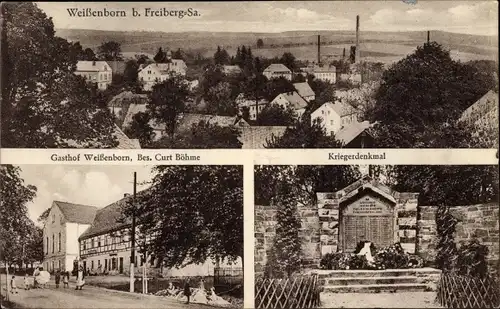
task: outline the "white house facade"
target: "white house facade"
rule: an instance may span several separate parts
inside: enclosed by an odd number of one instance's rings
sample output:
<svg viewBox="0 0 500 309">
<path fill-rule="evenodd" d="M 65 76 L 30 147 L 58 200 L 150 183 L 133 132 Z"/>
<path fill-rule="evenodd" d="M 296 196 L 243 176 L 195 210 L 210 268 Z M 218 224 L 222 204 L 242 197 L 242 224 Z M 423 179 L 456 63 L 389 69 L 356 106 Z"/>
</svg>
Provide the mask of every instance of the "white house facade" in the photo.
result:
<svg viewBox="0 0 500 309">
<path fill-rule="evenodd" d="M 173 74 L 177 74 L 182 76 L 186 75 L 187 66 L 183 60 L 177 59 L 169 59 L 167 63 L 153 63 L 139 70 L 138 75 L 139 80 L 143 85 L 145 91 L 151 91 L 153 86 L 157 83 L 164 81 L 168 78 Z"/>
<path fill-rule="evenodd" d="M 307 103 L 298 93 L 294 91 L 295 92 L 282 93 L 277 96 L 272 102 L 271 100 L 271 104 L 275 104 L 284 108 L 285 109 L 289 107 L 295 111 L 297 117 L 299 118 L 304 114 Z"/>
<path fill-rule="evenodd" d="M 54 201 L 50 210 L 43 229 L 43 245 L 44 259 L 42 264 L 45 270 L 52 272 L 56 270 L 68 271 L 72 271 L 74 262 L 78 260 L 79 256 L 78 238 L 83 232 L 89 228 L 94 219 L 97 209 L 96 207 L 69 203 L 57 201 Z"/>
<path fill-rule="evenodd" d="M 326 102 L 314 111 L 311 114 L 311 122 L 317 121 L 318 118 L 320 122 L 325 129 L 328 135 L 334 135 L 341 129 L 354 123 L 358 122 L 359 111 L 347 103 L 341 102 L 331 103 L 333 102 Z"/>
<path fill-rule="evenodd" d="M 75 75 L 83 76 L 89 83 L 96 84 L 98 89 L 103 90 L 107 89 L 112 82 L 112 77 L 113 73 L 111 68 L 106 61 L 78 61 L 76 67 Z"/>
<path fill-rule="evenodd" d="M 292 80 L 292 71 L 284 65 L 282 64 L 271 64 L 263 71 L 263 75 L 267 77 L 269 79 L 282 77 L 289 80 Z"/>
<path fill-rule="evenodd" d="M 258 116 L 262 111 L 263 109 L 269 105 L 269 101 L 265 99 L 254 100 L 246 98 L 243 94 L 240 94 L 236 99 L 236 103 L 240 111 L 242 111 L 246 108 L 248 108 L 249 114 L 249 120 L 253 120 L 253 121 L 257 120 Z"/>
</svg>

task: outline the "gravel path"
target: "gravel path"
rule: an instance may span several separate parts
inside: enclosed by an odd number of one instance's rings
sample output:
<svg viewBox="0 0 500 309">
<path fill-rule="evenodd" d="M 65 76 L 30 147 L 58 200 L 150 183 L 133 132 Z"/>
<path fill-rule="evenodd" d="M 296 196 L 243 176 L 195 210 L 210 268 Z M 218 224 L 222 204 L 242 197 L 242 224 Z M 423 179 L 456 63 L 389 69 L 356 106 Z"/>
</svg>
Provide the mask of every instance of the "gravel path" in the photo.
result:
<svg viewBox="0 0 500 309">
<path fill-rule="evenodd" d="M 380 308 L 443 308 L 435 300 L 436 296 L 436 292 L 398 292 L 396 293 L 322 293 L 321 298 L 322 308 L 371 308 L 375 309 Z"/>
</svg>

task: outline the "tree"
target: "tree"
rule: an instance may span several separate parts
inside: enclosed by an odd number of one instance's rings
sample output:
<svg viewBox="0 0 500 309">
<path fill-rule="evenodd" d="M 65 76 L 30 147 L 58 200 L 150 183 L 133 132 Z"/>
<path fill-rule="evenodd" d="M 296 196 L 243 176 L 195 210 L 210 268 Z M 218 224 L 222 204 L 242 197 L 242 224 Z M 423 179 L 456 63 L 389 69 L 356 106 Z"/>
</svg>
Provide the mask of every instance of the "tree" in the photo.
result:
<svg viewBox="0 0 500 309">
<path fill-rule="evenodd" d="M 97 58 L 93 50 L 89 48 L 86 48 L 83 52 L 81 56 L 82 58 L 81 60 L 93 61 L 97 59 Z"/>
<path fill-rule="evenodd" d="M 415 52 L 395 64 L 383 73 L 383 81 L 375 96 L 376 103 L 371 111 L 367 111 L 368 120 L 379 123 L 376 132 L 376 142 L 379 147 L 413 148 L 418 147 L 446 148 L 451 147 L 467 147 L 471 139 L 466 132 L 457 125 L 457 121 L 462 112 L 484 94 L 485 86 L 481 80 L 474 79 L 478 74 L 474 67 L 452 60 L 449 53 L 436 43 L 432 42 L 418 48 Z"/>
<path fill-rule="evenodd" d="M 0 188 L 2 198 L 0 201 L 0 259 L 6 267 L 8 278 L 8 268 L 19 259 L 20 252 L 24 252 L 23 244 L 28 240 L 29 232 L 28 221 L 29 223 L 27 204 L 33 200 L 36 195 L 36 187 L 30 185 L 26 185 L 20 176 L 21 168 L 10 165 L 0 165 L 0 182 L 2 185 Z M 9 281 L 7 284 L 7 292 L 9 289 Z"/>
<path fill-rule="evenodd" d="M 179 47 L 172 55 L 172 58 L 175 59 L 185 60 L 185 57 L 183 53 Z"/>
<path fill-rule="evenodd" d="M 301 227 L 301 222 L 298 216 L 297 204 L 296 197 L 289 185 L 285 182 L 278 186 L 278 190 L 274 199 L 273 203 L 277 208 L 276 218 L 277 222 L 276 227 L 276 234 L 268 257 L 268 261 L 266 265 L 265 272 L 266 277 L 277 278 L 290 277 L 294 273 L 300 270 L 302 266 L 302 241 L 299 235 L 299 231 Z"/>
<path fill-rule="evenodd" d="M 156 63 L 164 63 L 166 59 L 166 53 L 162 50 L 161 46 L 153 59 Z"/>
<path fill-rule="evenodd" d="M 392 168 L 392 176 L 394 183 L 394 189 L 407 192 L 419 192 L 419 205 L 466 205 L 478 203 L 486 203 L 494 201 L 498 201 L 499 187 L 498 170 L 493 166 L 465 166 L 417 165 L 413 166 L 397 165 Z M 453 181 L 443 181 L 443 179 L 453 179 Z"/>
<path fill-rule="evenodd" d="M 206 94 L 205 97 L 207 104 L 205 112 L 208 114 L 224 116 L 234 116 L 238 113 L 238 109 L 236 105 L 235 100 L 231 98 L 231 88 L 229 82 L 219 82 L 215 87 L 211 87 Z"/>
<path fill-rule="evenodd" d="M 280 77 L 278 78 L 274 78 L 269 80 L 266 84 L 264 90 L 264 95 L 263 93 L 264 98 L 270 101 L 274 100 L 278 95 L 282 93 L 295 92 L 296 90 L 292 83 L 288 80 L 286 78 Z"/>
<path fill-rule="evenodd" d="M 257 41 L 256 46 L 257 44 L 257 48 L 259 48 L 259 49 L 264 47 L 264 43 L 262 39 L 260 37 Z"/>
<path fill-rule="evenodd" d="M 172 137 L 168 136 L 164 137 L 155 143 L 155 148 L 184 149 L 216 149 L 237 148 L 241 148 L 242 144 L 239 139 L 240 133 L 236 127 L 223 127 L 216 124 L 211 124 L 205 121 L 200 121 L 199 123 L 195 124 L 187 131 L 178 133 Z"/>
<path fill-rule="evenodd" d="M 288 184 L 294 188 L 297 202 L 302 205 L 313 205 L 317 203 L 316 192 L 335 192 L 353 183 L 362 176 L 356 166 L 342 165 L 328 165 L 324 166 L 312 165 L 286 166 L 266 165 L 265 166 L 255 166 L 255 205 L 270 205 L 273 198 L 278 190 L 278 186 L 283 182 L 288 182 Z"/>
<path fill-rule="evenodd" d="M 124 133 L 130 138 L 134 138 L 138 139 L 140 144 L 142 148 L 147 148 L 152 142 L 155 136 L 154 129 L 150 126 L 151 117 L 149 113 L 139 112 L 133 116 L 132 121 L 130 125 L 124 129 Z"/>
<path fill-rule="evenodd" d="M 43 211 L 41 215 L 37 218 L 37 223 L 44 225 L 45 224 L 47 219 L 50 212 L 50 208 L 47 208 L 47 209 Z"/>
<path fill-rule="evenodd" d="M 2 33 L 2 73 L 1 136 L 3 147 L 16 147 L 41 148 L 67 147 L 69 139 L 80 147 L 114 147 L 117 141 L 111 136 L 114 128 L 112 117 L 107 109 L 101 109 L 92 99 L 90 90 L 83 79 L 74 75 L 77 59 L 73 44 L 55 36 L 53 22 L 33 3 L 23 3 L 18 2 L 2 4 L 4 25 Z"/>
<path fill-rule="evenodd" d="M 171 75 L 169 78 L 162 82 L 154 85 L 147 108 L 156 122 L 165 125 L 167 134 L 172 136 L 175 132 L 178 116 L 185 110 L 187 102 L 191 95 L 187 84 L 182 77 L 175 75 Z"/>
<path fill-rule="evenodd" d="M 243 89 L 243 93 L 245 96 L 247 98 L 255 101 L 257 112 L 259 109 L 258 104 L 261 100 L 265 98 L 265 87 L 267 83 L 267 79 L 263 74 L 259 74 L 251 77 L 245 80 L 241 84 L 240 89 Z M 257 117 L 258 119 L 258 114 Z"/>
<path fill-rule="evenodd" d="M 164 263 L 165 267 L 176 267 L 203 262 L 210 258 L 215 261 L 222 259 L 233 261 L 239 257 L 243 260 L 243 175 L 241 166 L 232 166 L 185 165 L 181 166 L 155 166 L 156 175 L 152 182 L 152 187 L 139 197 L 135 207 L 128 206 L 124 210 L 124 216 L 128 218 L 134 210 L 137 215 L 141 233 L 151 235 L 154 231 L 158 235 L 152 242 L 149 250 Z"/>
<path fill-rule="evenodd" d="M 138 54 L 140 55 L 135 55 L 136 61 L 137 59 L 137 64 L 140 65 L 146 64 L 150 61 L 151 61 L 148 56 L 143 54 Z"/>
<path fill-rule="evenodd" d="M 226 65 L 230 63 L 230 57 L 226 50 L 221 48 L 219 45 L 217 48 L 217 50 L 214 55 L 214 63 L 217 65 Z"/>
<path fill-rule="evenodd" d="M 123 58 L 121 48 L 121 44 L 117 42 L 113 41 L 109 41 L 107 42 L 103 42 L 98 48 L 98 56 L 100 60 L 109 61 L 119 61 L 123 60 Z"/>
<path fill-rule="evenodd" d="M 257 120 L 258 125 L 263 126 L 289 126 L 294 125 L 296 121 L 297 115 L 294 110 L 290 107 L 284 108 L 281 106 L 276 104 L 272 104 L 265 107 L 260 113 Z"/>
<path fill-rule="evenodd" d="M 297 67 L 296 66 L 296 60 L 295 56 L 291 53 L 289 52 L 285 52 L 280 59 L 280 63 L 281 63 L 293 71 L 296 71 Z"/>
<path fill-rule="evenodd" d="M 305 112 L 300 121 L 293 127 L 287 128 L 282 136 L 278 137 L 272 136 L 274 137 L 266 142 L 266 148 L 341 148 L 341 144 L 336 140 L 334 136 L 327 136 L 325 131 L 318 121 L 316 121 L 312 124 L 307 120 L 308 116 Z"/>
<path fill-rule="evenodd" d="M 134 60 L 130 60 L 126 62 L 124 71 L 123 76 L 123 81 L 129 86 L 136 88 L 139 86 L 138 83 L 138 76 L 139 64 Z"/>
</svg>

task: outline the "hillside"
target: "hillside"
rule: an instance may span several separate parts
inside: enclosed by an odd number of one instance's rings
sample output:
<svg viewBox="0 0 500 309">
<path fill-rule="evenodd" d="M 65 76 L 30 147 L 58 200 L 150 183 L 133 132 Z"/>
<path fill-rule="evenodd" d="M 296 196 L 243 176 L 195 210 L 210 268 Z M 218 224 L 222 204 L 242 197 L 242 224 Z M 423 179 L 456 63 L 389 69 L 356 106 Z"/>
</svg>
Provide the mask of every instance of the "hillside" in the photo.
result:
<svg viewBox="0 0 500 309">
<path fill-rule="evenodd" d="M 279 33 L 193 32 L 178 33 L 137 31 L 129 32 L 76 29 L 57 29 L 57 35 L 72 41 L 79 41 L 85 47 L 96 48 L 104 41 L 114 40 L 122 44 L 122 49 L 126 57 L 139 53 L 154 54 L 160 46 L 175 49 L 180 48 L 197 52 L 205 56 L 212 56 L 217 46 L 224 46 L 231 55 L 235 55 L 237 46 L 242 45 L 252 46 L 254 55 L 268 57 L 280 56 L 285 52 L 291 52 L 298 58 L 302 60 L 316 60 L 317 48 L 316 50 L 317 34 L 321 35 L 322 46 L 321 51 L 322 57 L 333 59 L 341 56 L 344 48 L 348 51 L 350 46 L 354 44 L 355 36 L 354 31 L 295 31 Z M 384 32 L 362 31 L 360 36 L 361 42 L 361 56 L 367 60 L 389 63 L 400 59 L 410 53 L 419 45 L 426 41 L 426 31 L 402 32 Z M 453 57 L 463 61 L 483 59 L 497 60 L 498 38 L 485 36 L 453 33 L 438 31 L 431 31 L 431 40 L 435 40 L 450 50 Z M 255 46 L 258 38 L 262 38 L 265 47 L 259 49 Z"/>
</svg>

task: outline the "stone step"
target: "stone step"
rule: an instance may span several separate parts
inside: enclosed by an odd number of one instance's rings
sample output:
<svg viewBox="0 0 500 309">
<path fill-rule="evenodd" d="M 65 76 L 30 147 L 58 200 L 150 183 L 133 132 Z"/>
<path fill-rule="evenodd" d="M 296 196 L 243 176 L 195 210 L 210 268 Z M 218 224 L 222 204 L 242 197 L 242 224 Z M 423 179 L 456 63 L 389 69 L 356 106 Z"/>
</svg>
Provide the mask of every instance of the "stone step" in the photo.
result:
<svg viewBox="0 0 500 309">
<path fill-rule="evenodd" d="M 416 276 L 382 276 L 378 277 L 346 277 L 332 278 L 324 279 L 324 284 L 322 279 L 320 280 L 324 286 L 344 286 L 359 285 L 382 284 L 410 283 L 418 283 Z"/>
<path fill-rule="evenodd" d="M 323 292 L 328 293 L 368 293 L 391 292 L 409 292 L 426 291 L 430 289 L 428 285 L 424 284 L 414 283 L 399 283 L 395 284 L 362 284 L 343 286 L 345 285 L 330 285 L 324 287 Z"/>
<path fill-rule="evenodd" d="M 419 269 L 397 269 L 375 270 L 315 270 L 310 272 L 310 274 L 317 274 L 320 279 L 343 278 L 348 277 L 355 278 L 384 277 L 412 276 L 422 277 L 425 276 L 438 276 L 441 274 L 441 270 L 430 268 L 421 268 Z"/>
</svg>

